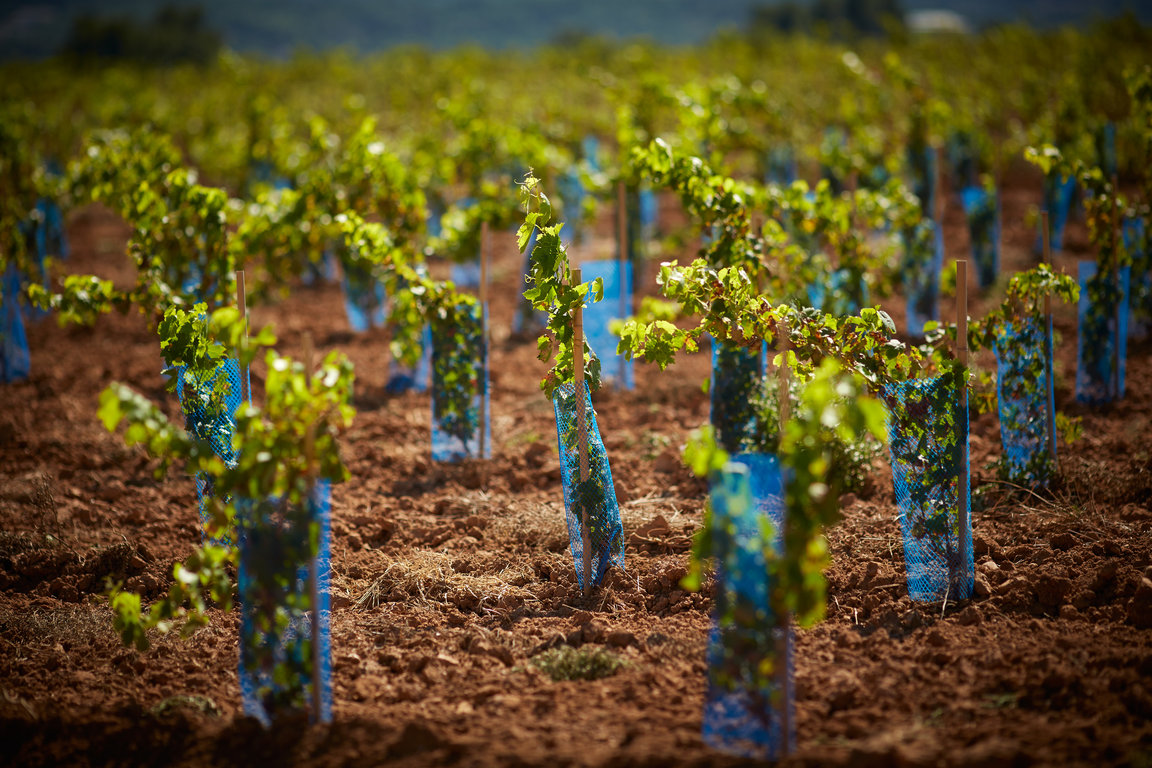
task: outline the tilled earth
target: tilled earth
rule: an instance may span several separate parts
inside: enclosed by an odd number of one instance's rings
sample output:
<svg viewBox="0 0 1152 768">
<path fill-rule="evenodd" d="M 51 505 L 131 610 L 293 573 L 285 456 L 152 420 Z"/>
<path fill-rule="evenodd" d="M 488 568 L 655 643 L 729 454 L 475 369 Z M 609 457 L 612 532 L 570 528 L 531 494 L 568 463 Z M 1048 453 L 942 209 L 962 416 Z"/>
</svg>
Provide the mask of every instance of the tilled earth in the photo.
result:
<svg viewBox="0 0 1152 768">
<path fill-rule="evenodd" d="M 113 630 L 103 586 L 112 577 L 152 598 L 168 588 L 172 567 L 198 540 L 194 482 L 177 472 L 165 482 L 152 480 L 152 460 L 105 431 L 95 416 L 99 392 L 114 379 L 129 383 L 176 415 L 178 405 L 164 390 L 156 335 L 142 315 L 106 317 L 92 329 L 58 328 L 51 319 L 29 327 L 33 377 L 0 392 L 0 765 L 366 765 L 743 765 L 707 749 L 700 738 L 711 589 L 695 595 L 679 588 L 707 489 L 678 462 L 679 447 L 708 414 L 706 355 L 686 359 L 664 373 L 641 366 L 635 392 L 603 392 L 595 398 L 625 526 L 626 568 L 586 600 L 579 591 L 567 546 L 552 408 L 537 389 L 542 372 L 533 342 L 509 338 L 520 259 L 510 234 L 495 243 L 492 371 L 494 456 L 490 462 L 439 466 L 429 460 L 429 402 L 425 394 L 386 395 L 387 345 L 382 333 L 350 334 L 338 287 L 301 288 L 280 304 L 255 308 L 252 322 L 276 326 L 282 351 L 299 354 L 308 331 L 322 352 L 339 347 L 355 362 L 357 418 L 343 445 L 353 479 L 333 489 L 333 642 L 335 721 L 315 728 L 288 721 L 267 732 L 241 712 L 237 674 L 237 619 L 221 612 L 193 638 L 160 637 L 146 654 L 122 648 Z M 999 484 L 991 464 L 1001 451 L 995 415 L 972 421 L 978 595 L 958 604 L 918 605 L 908 599 L 888 458 L 879 455 L 864 489 L 841 498 L 844 520 L 828 532 L 833 555 L 827 621 L 798 633 L 796 657 L 798 748 L 790 763 L 841 765 L 1152 765 L 1152 464 L 1148 418 L 1152 403 L 1152 343 L 1130 345 L 1127 399 L 1112 407 L 1089 411 L 1071 398 L 1076 333 L 1074 307 L 1057 307 L 1057 408 L 1083 419 L 1083 437 L 1061 449 L 1062 478 L 1049 493 L 1033 494 Z M 70 217 L 71 269 L 130 281 L 125 226 L 104 210 L 87 207 Z M 551 682 L 529 659 L 557 645 L 608 647 L 628 662 L 615 676 L 592 682 Z M 1039 179 L 1021 173 L 1005 197 L 1005 270 L 1029 266 L 1034 231 L 1022 222 L 1038 196 Z M 968 234 L 954 197 L 945 216 L 949 259 L 968 250 Z M 1089 257 L 1083 225 L 1074 220 L 1057 266 L 1074 274 L 1075 260 Z M 607 256 L 611 223 L 605 221 L 583 257 Z M 993 304 L 972 287 L 972 316 Z M 885 303 L 902 328 L 902 300 Z M 677 218 L 674 201 L 664 200 L 666 222 Z M 258 400 L 263 378 L 257 366 L 252 385 Z"/>
</svg>

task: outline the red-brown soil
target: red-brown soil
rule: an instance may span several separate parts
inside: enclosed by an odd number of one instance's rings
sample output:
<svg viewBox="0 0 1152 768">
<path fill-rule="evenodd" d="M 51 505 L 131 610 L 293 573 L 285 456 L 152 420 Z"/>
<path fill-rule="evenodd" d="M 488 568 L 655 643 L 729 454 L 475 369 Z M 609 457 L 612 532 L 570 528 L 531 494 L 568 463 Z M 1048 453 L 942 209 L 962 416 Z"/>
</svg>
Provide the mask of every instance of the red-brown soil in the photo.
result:
<svg viewBox="0 0 1152 768">
<path fill-rule="evenodd" d="M 688 432 L 707 418 L 706 355 L 684 360 L 665 373 L 640 366 L 636 392 L 599 394 L 596 401 L 625 525 L 627 567 L 587 600 L 580 594 L 568 552 L 552 408 L 539 392 L 535 345 L 508 339 L 520 262 L 510 235 L 496 248 L 492 364 L 494 460 L 449 467 L 430 463 L 428 396 L 384 394 L 387 349 L 382 335 L 349 333 L 338 287 L 301 288 L 282 304 L 254 308 L 254 322 L 275 324 L 282 351 L 299 354 L 307 330 L 321 351 L 339 347 L 355 362 L 357 417 L 343 444 L 353 479 L 333 489 L 333 643 L 335 721 L 320 728 L 285 722 L 266 732 L 239 709 L 236 616 L 222 613 L 191 640 L 160 636 L 147 654 L 123 649 L 113 631 L 103 585 L 109 575 L 152 597 L 167 588 L 173 564 L 198 541 L 194 484 L 186 475 L 155 482 L 148 457 L 105 431 L 95 417 L 99 392 L 113 379 L 129 383 L 176 415 L 175 399 L 163 390 L 156 336 L 141 315 L 105 317 L 93 329 L 59 328 L 51 320 L 30 327 L 33 378 L 0 391 L 0 765 L 373 765 L 550 766 L 743 764 L 706 749 L 700 737 L 710 596 L 680 590 L 691 533 L 699 526 L 705 489 L 677 460 Z M 972 486 L 989 488 L 987 505 L 974 514 L 979 594 L 957 605 L 916 605 L 908 599 L 887 455 L 876 460 L 867 490 L 842 499 L 844 521 L 827 532 L 833 553 L 827 621 L 798 633 L 796 663 L 799 745 L 790 763 L 842 765 L 1152 765 L 1152 344 L 1130 346 L 1127 399 L 1111 408 L 1088 410 L 1071 399 L 1076 334 L 1074 308 L 1058 306 L 1058 408 L 1083 419 L 1084 437 L 1062 448 L 1062 480 L 1048 494 L 1011 493 L 993 479 L 1001 439 L 994 414 L 972 422 Z M 71 216 L 72 270 L 132 279 L 122 247 L 128 230 L 106 212 L 89 207 Z M 550 682 L 528 659 L 554 643 L 610 645 L 630 664 L 615 676 L 594 682 Z M 1022 220 L 1038 197 L 1039 179 L 1021 173 L 1005 197 L 1005 269 L 1027 266 L 1034 232 Z M 946 217 L 949 259 L 968 248 L 963 215 L 952 197 Z M 1073 221 L 1059 266 L 1074 274 L 1075 259 L 1089 256 L 1082 222 Z M 971 285 L 973 317 L 989 305 Z M 902 301 L 887 302 L 902 326 Z M 193 695 L 202 706 L 171 706 Z"/>
</svg>

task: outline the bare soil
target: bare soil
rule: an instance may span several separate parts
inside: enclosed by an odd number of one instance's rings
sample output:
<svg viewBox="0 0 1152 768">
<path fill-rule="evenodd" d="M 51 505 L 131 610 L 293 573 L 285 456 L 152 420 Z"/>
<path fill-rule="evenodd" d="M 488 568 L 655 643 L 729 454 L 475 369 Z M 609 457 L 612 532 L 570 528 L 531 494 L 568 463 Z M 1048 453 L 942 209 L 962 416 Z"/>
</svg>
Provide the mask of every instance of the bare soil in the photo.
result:
<svg viewBox="0 0 1152 768">
<path fill-rule="evenodd" d="M 93 329 L 59 328 L 51 319 L 29 327 L 33 377 L 0 393 L 0 765 L 138 765 L 667 766 L 745 764 L 708 750 L 700 736 L 711 591 L 691 594 L 679 588 L 707 489 L 678 462 L 679 447 L 708 414 L 706 354 L 686 359 L 665 373 L 639 365 L 635 392 L 601 392 L 595 399 L 625 524 L 626 569 L 585 600 L 568 553 L 552 408 L 537 389 L 543 370 L 533 343 L 509 338 L 521 260 L 507 234 L 496 241 L 492 366 L 494 460 L 453 466 L 430 462 L 428 396 L 386 394 L 387 355 L 384 335 L 349 332 L 338 286 L 302 287 L 281 304 L 254 308 L 254 323 L 275 325 L 283 352 L 299 354 L 307 330 L 321 351 L 340 348 L 356 363 L 356 420 L 343 445 L 353 479 L 333 489 L 333 642 L 335 721 L 322 727 L 287 721 L 266 732 L 239 709 L 236 616 L 220 613 L 194 638 L 160 637 L 146 654 L 122 648 L 113 630 L 103 585 L 113 577 L 151 597 L 168 588 L 172 566 L 199 541 L 194 481 L 180 474 L 156 482 L 148 456 L 105 431 L 96 418 L 98 393 L 113 379 L 129 383 L 176 415 L 178 406 L 163 387 L 157 340 L 148 317 L 106 316 Z M 1062 478 L 1049 493 L 1033 494 L 999 485 L 991 463 L 1001 451 L 996 415 L 973 419 L 972 483 L 986 501 L 975 513 L 977 596 L 958 604 L 919 605 L 909 601 L 887 455 L 877 460 L 865 490 L 842 497 L 843 521 L 827 532 L 833 552 L 827 621 L 797 634 L 796 668 L 799 745 L 789 765 L 1152 765 L 1152 344 L 1130 345 L 1127 399 L 1111 407 L 1087 410 L 1072 398 L 1076 332 L 1074 307 L 1057 307 L 1057 408 L 1083 419 L 1084 437 L 1061 450 Z M 123 224 L 99 208 L 70 216 L 71 269 L 131 281 Z M 557 644 L 609 646 L 629 663 L 618 674 L 595 682 L 551 682 L 529 659 Z M 1039 178 L 1020 172 L 1005 195 L 1004 271 L 1029 266 L 1034 233 L 1023 220 L 1039 196 Z M 949 259 L 966 252 L 969 238 L 957 198 L 950 196 L 945 219 Z M 1073 219 L 1059 266 L 1074 274 L 1075 260 L 1090 257 L 1082 221 Z M 586 257 L 603 256 L 612 225 L 605 221 Z M 979 295 L 971 278 L 972 316 L 996 299 Z M 902 300 L 884 303 L 902 327 Z M 259 400 L 264 376 L 256 368 L 252 387 Z"/>
</svg>

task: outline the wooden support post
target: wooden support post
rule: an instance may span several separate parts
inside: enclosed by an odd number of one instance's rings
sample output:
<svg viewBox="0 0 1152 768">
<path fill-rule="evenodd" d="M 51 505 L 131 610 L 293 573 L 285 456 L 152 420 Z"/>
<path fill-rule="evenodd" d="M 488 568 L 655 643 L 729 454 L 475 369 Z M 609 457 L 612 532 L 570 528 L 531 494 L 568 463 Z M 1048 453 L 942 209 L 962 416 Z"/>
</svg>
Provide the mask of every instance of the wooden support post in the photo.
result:
<svg viewBox="0 0 1152 768">
<path fill-rule="evenodd" d="M 1041 216 L 1042 240 L 1043 249 L 1042 252 L 1044 262 L 1051 264 L 1050 227 L 1050 213 L 1046 210 L 1042 210 L 1040 214 Z"/>
<path fill-rule="evenodd" d="M 574 332 L 573 347 L 574 369 L 574 389 L 576 416 L 579 483 L 584 484 L 589 479 L 588 428 L 585 410 L 584 343 L 582 304 L 575 307 L 573 320 Z M 583 557 L 583 580 L 584 594 L 589 595 L 591 587 L 591 540 L 588 510 L 581 508 L 581 530 Z M 571 270 L 572 287 L 578 287 L 581 283 L 581 271 L 578 266 Z"/>
<path fill-rule="evenodd" d="M 1055 422 L 1053 354 L 1054 353 L 1052 315 L 1050 294 L 1046 294 L 1044 298 L 1043 314 L 1044 318 L 1045 360 L 1045 372 L 1048 389 L 1046 396 L 1047 429 L 1054 472 L 1058 472 L 1058 461 Z M 1045 209 L 1041 214 L 1042 237 L 1043 249 L 1042 254 L 1044 262 L 1050 265 L 1051 261 L 1049 227 L 1049 213 Z"/>
<path fill-rule="evenodd" d="M 1113 398 L 1119 400 L 1121 396 L 1120 387 L 1120 351 L 1122 343 L 1121 337 L 1121 312 L 1123 305 L 1123 289 L 1121 281 L 1120 260 L 1120 252 L 1122 248 L 1119 199 L 1120 193 L 1117 173 L 1113 174 L 1111 179 L 1112 191 L 1112 211 L 1113 215 L 1112 228 L 1112 270 L 1118 298 L 1116 304 L 1114 314 L 1115 340 L 1112 351 L 1112 368 L 1111 373 Z"/>
<path fill-rule="evenodd" d="M 1054 391 L 1052 313 L 1051 308 L 1051 296 L 1046 294 L 1044 298 L 1045 375 L 1048 391 L 1045 395 L 1046 400 L 1047 428 L 1053 472 L 1059 472 L 1056 437 L 1055 420 Z"/>
<path fill-rule="evenodd" d="M 312 609 L 312 638 L 311 703 L 315 722 L 320 723 L 322 714 L 322 690 L 320 678 L 322 667 L 321 623 L 318 552 L 314 552 L 309 562 L 309 586 Z M 305 331 L 303 338 L 303 363 L 307 385 L 310 390 L 312 382 L 313 360 L 313 344 L 311 334 Z M 311 474 L 314 461 L 314 424 L 309 424 L 305 432 L 305 456 L 309 474 Z M 308 489 L 309 498 L 305 503 L 314 503 L 315 479 L 309 476 Z"/>
<path fill-rule="evenodd" d="M 954 571 L 950 575 L 953 584 L 959 584 L 960 573 L 964 570 L 961 561 L 965 558 L 964 541 L 966 534 L 971 528 L 967 500 L 969 491 L 968 448 L 967 432 L 960 433 L 966 422 L 967 404 L 968 331 L 967 306 L 967 260 L 956 260 L 957 288 L 957 331 L 956 358 L 964 368 L 964 374 L 959 386 L 958 397 L 958 408 L 965 418 L 957 420 L 958 463 L 956 469 L 958 477 L 957 490 L 957 512 L 959 533 L 957 560 Z"/>
<path fill-rule="evenodd" d="M 792 696 L 788 660 L 791 649 L 791 635 L 792 615 L 786 612 L 780 619 L 780 633 L 777 638 L 776 647 L 777 662 L 776 681 L 780 692 L 781 738 L 780 756 L 789 756 L 793 750 L 791 735 L 792 726 L 789 702 Z M 777 324 L 778 342 L 777 346 L 782 358 L 778 370 L 779 428 L 781 441 L 783 440 L 785 428 L 790 415 L 790 400 L 789 391 L 790 369 L 787 358 L 790 345 L 787 322 L 782 321 Z M 782 541 L 785 533 L 781 532 Z"/>
<path fill-rule="evenodd" d="M 777 346 L 782 359 L 778 369 L 779 430 L 782 439 L 785 426 L 790 416 L 789 382 L 790 370 L 787 359 L 790 346 L 788 327 L 786 321 L 780 321 L 777 325 L 778 342 Z"/>
<path fill-rule="evenodd" d="M 486 220 L 481 223 L 479 255 L 480 269 L 479 299 L 480 303 L 482 328 L 481 335 L 481 342 L 484 348 L 485 369 L 482 373 L 481 398 L 479 426 L 479 444 L 478 457 L 483 460 L 486 456 L 486 439 L 489 428 L 487 403 L 488 399 L 488 391 L 487 352 L 489 341 L 488 306 L 488 254 L 489 224 Z"/>
<path fill-rule="evenodd" d="M 247 334 L 247 321 L 245 275 L 244 270 L 236 270 L 237 306 L 241 322 L 244 328 L 244 332 L 241 344 L 246 346 Z M 246 369 L 241 369 L 238 365 L 241 389 L 241 402 L 251 402 L 251 394 L 249 390 L 249 377 Z"/>
<path fill-rule="evenodd" d="M 932 180 L 934 190 L 935 204 L 935 208 L 934 212 L 937 226 L 942 228 L 945 204 L 945 194 L 943 180 L 943 148 L 938 146 L 935 150 L 934 176 Z"/>
<path fill-rule="evenodd" d="M 617 234 L 618 246 L 617 251 L 620 288 L 620 307 L 621 319 L 626 319 L 633 314 L 630 297 L 624 290 L 624 280 L 625 270 L 628 263 L 627 208 L 627 194 L 625 181 L 621 179 L 617 186 Z"/>
</svg>

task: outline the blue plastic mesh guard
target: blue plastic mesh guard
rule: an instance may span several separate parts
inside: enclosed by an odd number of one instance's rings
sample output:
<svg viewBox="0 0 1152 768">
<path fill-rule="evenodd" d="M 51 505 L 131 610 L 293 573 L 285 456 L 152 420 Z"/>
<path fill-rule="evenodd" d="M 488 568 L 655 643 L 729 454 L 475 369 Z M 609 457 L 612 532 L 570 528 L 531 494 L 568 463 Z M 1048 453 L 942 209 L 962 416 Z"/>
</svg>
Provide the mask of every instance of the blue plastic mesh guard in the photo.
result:
<svg viewBox="0 0 1152 768">
<path fill-rule="evenodd" d="M 910 146 L 908 152 L 908 164 L 911 176 L 911 190 L 919 200 L 923 217 L 934 220 L 937 214 L 936 196 L 937 162 L 937 155 L 935 150 L 931 145 L 923 146 L 922 152 L 917 152 Z"/>
<path fill-rule="evenodd" d="M 421 355 L 415 367 L 408 366 L 401 362 L 395 356 L 390 360 L 389 371 L 389 378 L 385 386 L 386 392 L 395 393 L 408 391 L 423 392 L 427 391 L 431 370 L 431 351 L 432 347 L 430 326 L 426 325 L 421 338 Z"/>
<path fill-rule="evenodd" d="M 997 389 L 1000 429 L 1004 451 L 1004 461 L 1010 481 L 1033 488 L 1046 486 L 1052 475 L 1052 447 L 1049 440 L 1048 423 L 1049 408 L 1054 399 L 1051 371 L 1051 324 L 1037 317 L 1028 317 L 1014 323 L 1007 323 L 1000 329 L 993 348 L 997 361 Z"/>
<path fill-rule="evenodd" d="M 835 316 L 853 315 L 860 311 L 861 305 L 852 295 L 849 287 L 853 278 L 851 270 L 840 268 L 831 271 L 826 274 L 823 281 L 810 284 L 808 288 L 808 294 L 810 305 Z M 861 275 L 857 278 L 856 294 L 867 304 L 869 293 L 865 278 Z"/>
<path fill-rule="evenodd" d="M 973 138 L 970 133 L 963 131 L 954 131 L 950 136 L 947 143 L 947 151 L 948 161 L 952 171 L 951 176 L 957 190 L 976 184 L 978 163 L 975 150 L 973 146 Z"/>
<path fill-rule="evenodd" d="M 408 391 L 423 392 L 427 391 L 431 372 L 431 328 L 426 324 L 420 340 L 421 354 L 414 368 L 400 361 L 396 356 L 392 356 L 389 365 L 389 378 L 385 385 L 385 392 L 398 393 Z M 406 280 L 400 278 L 395 286 L 398 291 L 406 288 L 408 284 Z M 420 263 L 413 268 L 421 275 L 427 275 L 426 267 Z M 391 297 L 386 303 L 387 311 L 391 313 Z"/>
<path fill-rule="evenodd" d="M 943 262 L 943 242 L 942 231 L 931 219 L 921 219 L 915 230 L 901 234 L 905 250 L 904 282 L 906 298 L 906 321 L 910 337 L 923 338 L 923 329 L 926 322 L 939 320 L 939 304 L 941 273 Z"/>
<path fill-rule="evenodd" d="M 1 310 L 3 315 L 0 327 L 0 382 L 10 383 L 27 379 L 30 374 L 30 355 L 20 302 L 21 284 L 20 276 L 14 264 L 10 263 L 3 277 Z"/>
<path fill-rule="evenodd" d="M 974 574 L 970 493 L 965 496 L 968 525 L 961 531 L 957 513 L 958 473 L 961 440 L 967 446 L 969 429 L 966 398 L 963 408 L 957 408 L 957 393 L 946 386 L 942 377 L 886 384 L 881 393 L 888 412 L 888 429 L 894 485 L 903 540 L 909 594 L 913 600 L 925 602 L 966 599 L 972 593 Z M 962 471 L 970 473 L 967 462 Z"/>
<path fill-rule="evenodd" d="M 345 297 L 345 305 L 350 327 L 355 333 L 363 333 L 373 327 L 383 327 L 386 320 L 385 293 L 384 286 L 378 282 L 369 270 L 346 262 L 343 266 L 343 282 Z"/>
<path fill-rule="evenodd" d="M 245 712 L 267 726 L 279 715 L 308 710 L 312 721 L 330 722 L 332 709 L 329 588 L 330 578 L 330 487 L 324 480 L 315 485 L 310 502 L 297 509 L 286 509 L 273 499 L 258 505 L 246 500 L 237 503 L 237 520 L 240 533 L 238 583 L 241 623 L 238 673 Z M 307 535 L 314 526 L 318 528 L 319 540 L 315 558 L 319 623 L 317 637 L 313 636 L 312 593 L 309 572 L 310 549 Z M 319 640 L 320 715 L 318 719 L 312 705 L 314 670 L 313 642 Z"/>
<path fill-rule="evenodd" d="M 794 151 L 790 145 L 784 144 L 777 144 L 768 149 L 764 155 L 764 182 L 781 186 L 790 185 L 797 177 L 797 164 Z"/>
<path fill-rule="evenodd" d="M 1142 337 L 1147 335 L 1152 328 L 1152 264 L 1145 239 L 1145 224 L 1143 218 L 1133 217 L 1126 217 L 1121 225 L 1124 245 L 1132 260 L 1133 265 L 1130 280 L 1131 293 L 1129 331 L 1130 337 Z"/>
<path fill-rule="evenodd" d="M 1125 266 L 1119 270 L 1119 287 L 1113 273 L 1097 274 L 1097 264 L 1093 261 L 1080 261 L 1079 268 L 1080 297 L 1078 307 L 1079 326 L 1077 350 L 1076 399 L 1093 405 L 1123 399 L 1125 387 L 1130 268 Z"/>
<path fill-rule="evenodd" d="M 652 240 L 658 232 L 658 199 L 654 191 L 649 186 L 642 186 L 638 193 L 638 210 L 641 235 L 644 241 Z"/>
<path fill-rule="evenodd" d="M 38 221 L 36 229 L 35 242 L 37 253 L 42 265 L 47 256 L 52 255 L 62 260 L 67 259 L 69 255 L 69 246 L 64 228 L 61 208 L 53 201 L 42 197 L 37 203 L 36 208 Z"/>
<path fill-rule="evenodd" d="M 710 422 L 714 427 L 719 445 L 730 454 L 739 452 L 754 436 L 757 428 L 757 421 L 755 403 L 761 393 L 763 377 L 766 369 L 766 344 L 751 348 L 712 339 L 712 366 L 710 384 Z"/>
<path fill-rule="evenodd" d="M 576 240 L 582 240 L 582 210 L 586 192 L 581 177 L 578 165 L 572 165 L 556 179 L 557 188 L 561 210 L 561 220 L 565 222 L 565 230 L 570 230 L 572 237 Z"/>
<path fill-rule="evenodd" d="M 229 358 L 222 361 L 222 365 L 212 377 L 202 381 L 188 382 L 185 367 L 177 369 L 177 394 L 185 420 L 185 429 L 199 439 L 209 441 L 215 455 L 228 465 L 234 464 L 235 456 L 232 443 L 234 430 L 233 416 L 242 401 L 241 376 L 237 360 Z M 212 479 L 204 473 L 198 473 L 195 478 L 199 504 L 199 515 L 202 541 L 229 546 L 233 543 L 230 537 L 210 538 L 208 534 L 211 521 L 207 507 L 208 501 L 214 494 Z M 227 381 L 222 408 L 215 408 L 212 404 L 212 396 L 217 378 L 223 373 Z M 189 398 L 189 389 L 196 394 Z M 249 378 L 247 390 L 251 392 Z"/>
<path fill-rule="evenodd" d="M 1049 231 L 1050 245 L 1053 250 L 1058 250 L 1062 249 L 1064 233 L 1073 195 L 1076 187 L 1075 177 L 1062 179 L 1058 172 L 1045 176 L 1043 195 L 1043 209 L 1049 212 Z M 1034 247 L 1035 253 L 1040 254 L 1043 246 L 1042 239 L 1042 233 L 1038 232 Z"/>
<path fill-rule="evenodd" d="M 603 297 L 601 301 L 589 304 L 584 310 L 584 325 L 586 342 L 601 361 L 601 376 L 603 381 L 631 391 L 635 386 L 633 362 L 617 352 L 619 336 L 611 332 L 610 325 L 613 320 L 632 316 L 632 265 L 626 261 L 623 265 L 623 299 L 621 295 L 620 263 L 617 259 L 582 262 L 583 280 L 590 282 L 598 278 L 603 278 Z"/>
<path fill-rule="evenodd" d="M 975 263 L 979 288 L 988 288 L 994 284 L 999 273 L 1000 208 L 999 195 L 989 193 L 984 187 L 972 186 L 962 190 L 960 196 L 967 218 L 970 236 L 972 257 Z"/>
<path fill-rule="evenodd" d="M 592 584 L 598 585 L 611 564 L 624 569 L 623 530 L 608 458 L 598 427 L 587 384 L 584 388 L 584 404 L 587 432 L 588 478 L 581 491 L 578 443 L 577 402 L 574 385 L 569 381 L 557 388 L 553 396 L 566 518 L 570 537 L 570 547 L 579 585 L 584 587 L 583 559 L 585 548 L 582 532 L 581 509 L 588 509 L 589 546 Z"/>
<path fill-rule="evenodd" d="M 452 263 L 450 270 L 450 278 L 457 288 L 470 289 L 476 289 L 479 287 L 481 278 L 481 266 L 478 258 L 466 262 L 456 263 Z"/>
<path fill-rule="evenodd" d="M 782 474 L 775 455 L 747 454 L 734 456 L 712 488 L 713 554 L 716 564 L 716 595 L 707 655 L 709 670 L 707 691 L 702 722 L 702 739 L 712 748 L 741 756 L 774 760 L 785 754 L 783 714 L 787 713 L 789 742 L 795 743 L 792 632 L 782 627 L 770 608 L 768 576 L 763 547 L 765 522 L 771 522 L 770 536 L 775 550 L 779 551 L 784 510 Z M 783 650 L 785 676 L 762 673 L 763 662 L 777 659 Z"/>
<path fill-rule="evenodd" d="M 474 304 L 471 318 L 459 328 L 444 332 L 431 331 L 431 403 L 432 417 L 431 430 L 432 460 L 440 462 L 458 462 L 464 459 L 481 457 L 481 409 L 483 409 L 483 458 L 491 458 L 491 440 L 487 345 L 484 336 L 484 315 L 479 304 Z"/>
</svg>

